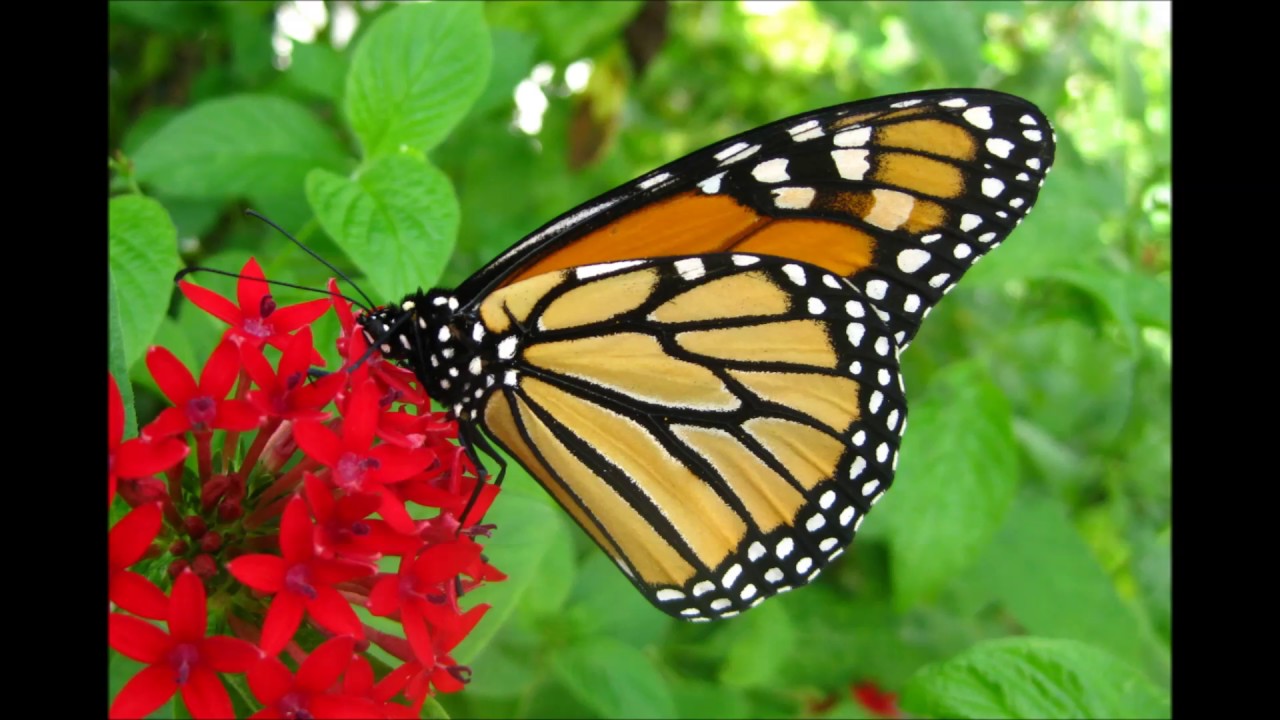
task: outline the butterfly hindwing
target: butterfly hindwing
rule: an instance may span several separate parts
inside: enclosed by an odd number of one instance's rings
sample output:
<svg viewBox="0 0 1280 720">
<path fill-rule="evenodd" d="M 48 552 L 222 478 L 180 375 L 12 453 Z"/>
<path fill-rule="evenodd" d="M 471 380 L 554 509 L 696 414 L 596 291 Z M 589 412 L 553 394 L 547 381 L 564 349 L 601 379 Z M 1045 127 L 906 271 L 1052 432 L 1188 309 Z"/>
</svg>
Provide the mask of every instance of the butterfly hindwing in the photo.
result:
<svg viewBox="0 0 1280 720">
<path fill-rule="evenodd" d="M 774 594 L 808 582 L 849 543 L 864 513 L 890 484 L 906 413 L 895 343 L 856 287 L 818 267 L 749 253 L 714 255 L 634 261 L 556 271 L 508 286 L 486 298 L 479 313 L 494 343 L 507 342 L 508 368 L 481 406 L 480 420 L 492 436 L 534 474 L 658 608 L 684 619 L 707 619 L 735 614 Z"/>
</svg>

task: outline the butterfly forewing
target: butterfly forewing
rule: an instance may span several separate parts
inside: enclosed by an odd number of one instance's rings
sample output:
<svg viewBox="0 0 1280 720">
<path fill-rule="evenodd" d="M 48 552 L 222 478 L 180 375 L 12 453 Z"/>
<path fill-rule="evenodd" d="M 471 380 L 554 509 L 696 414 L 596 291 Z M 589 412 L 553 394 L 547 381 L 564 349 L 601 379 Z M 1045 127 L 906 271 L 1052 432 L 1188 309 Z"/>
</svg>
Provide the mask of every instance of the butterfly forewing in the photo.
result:
<svg viewBox="0 0 1280 720">
<path fill-rule="evenodd" d="M 1000 244 L 1029 211 L 1053 159 L 1053 133 L 1046 118 L 1031 103 L 996 91 L 967 90 L 919 93 L 839 106 L 791 118 L 729 139 L 663 167 L 567 213 L 504 254 L 460 290 L 479 293 L 481 285 L 508 284 L 564 268 L 632 259 L 731 251 L 785 257 L 813 264 L 851 280 L 876 304 L 898 344 L 907 344 L 930 309 L 984 253 Z"/>
<path fill-rule="evenodd" d="M 558 270 L 511 285 L 487 298 L 480 311 L 489 332 L 511 338 L 509 367 L 499 388 L 485 400 L 482 419 L 489 432 L 536 476 L 657 607 L 686 620 L 732 616 L 772 595 L 806 583 L 848 544 L 863 514 L 891 482 L 905 410 L 895 346 L 884 325 L 854 287 L 840 277 L 812 265 L 750 254 L 714 254 Z"/>
</svg>

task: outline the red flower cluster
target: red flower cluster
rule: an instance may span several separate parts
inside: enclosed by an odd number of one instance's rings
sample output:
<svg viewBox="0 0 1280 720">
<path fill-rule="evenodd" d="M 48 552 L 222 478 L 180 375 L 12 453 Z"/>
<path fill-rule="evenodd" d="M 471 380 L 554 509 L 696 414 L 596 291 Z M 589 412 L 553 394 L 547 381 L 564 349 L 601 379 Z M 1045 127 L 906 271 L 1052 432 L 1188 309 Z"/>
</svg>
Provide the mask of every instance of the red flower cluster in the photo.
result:
<svg viewBox="0 0 1280 720">
<path fill-rule="evenodd" d="M 144 717 L 179 692 L 193 718 L 224 718 L 257 704 L 253 717 L 376 718 L 417 717 L 428 694 L 460 691 L 471 675 L 449 655 L 489 609 L 484 603 L 463 611 L 458 598 L 480 584 L 506 578 L 486 561 L 474 536 L 489 534 L 492 525 L 478 525 L 498 489 L 483 482 L 457 444 L 457 423 L 434 411 L 412 373 L 373 356 L 354 369 L 311 377 L 311 368 L 320 361 L 309 326 L 332 305 L 342 324 L 338 347 L 350 366 L 367 348 L 348 303 L 334 297 L 281 308 L 275 305 L 257 262 L 249 260 L 238 285 L 238 304 L 185 281 L 178 286 L 192 303 L 231 325 L 197 379 L 170 351 L 153 346 L 145 359 L 156 384 L 173 405 L 125 442 L 124 410 L 115 379 L 109 376 L 109 506 L 119 494 L 132 509 L 110 529 L 110 647 L 146 666 L 125 685 L 111 705 L 111 717 Z M 246 673 L 251 695 L 234 704 L 219 674 Z M 400 661 L 377 675 L 368 652 L 373 645 Z M 362 620 L 355 608 L 389 619 L 377 627 Z M 267 343 L 281 352 L 274 366 L 262 350 Z M 184 462 L 194 442 L 195 468 Z M 473 493 L 474 507 L 461 517 Z M 148 620 L 166 622 L 167 632 Z"/>
</svg>

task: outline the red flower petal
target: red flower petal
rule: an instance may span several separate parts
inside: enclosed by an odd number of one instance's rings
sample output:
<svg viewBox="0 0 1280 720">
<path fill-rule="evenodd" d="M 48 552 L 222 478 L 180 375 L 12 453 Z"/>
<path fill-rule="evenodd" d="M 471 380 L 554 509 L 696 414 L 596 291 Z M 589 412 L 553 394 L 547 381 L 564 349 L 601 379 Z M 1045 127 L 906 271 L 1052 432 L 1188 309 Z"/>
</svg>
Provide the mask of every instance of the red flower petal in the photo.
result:
<svg viewBox="0 0 1280 720">
<path fill-rule="evenodd" d="M 160 530 L 162 519 L 160 503 L 149 503 L 133 509 L 111 529 L 109 535 L 109 567 L 113 570 L 123 570 L 140 560 Z"/>
<path fill-rule="evenodd" d="M 415 608 L 404 606 L 401 613 L 401 621 L 406 637 L 414 651 L 415 657 L 427 667 L 435 664 L 435 653 L 431 636 L 421 615 Z"/>
<path fill-rule="evenodd" d="M 351 662 L 354 645 L 352 638 L 345 636 L 340 636 L 331 639 L 317 647 L 299 666 L 295 683 L 298 688 L 313 694 L 323 693 L 333 686 Z"/>
<path fill-rule="evenodd" d="M 192 427 L 185 412 L 175 407 L 171 407 L 164 410 L 148 425 L 141 431 L 141 438 L 153 442 L 187 432 Z"/>
<path fill-rule="evenodd" d="M 379 399 L 376 384 L 371 381 L 365 381 L 355 388 L 346 405 L 342 432 L 344 449 L 364 454 L 370 447 L 376 431 L 379 408 Z"/>
<path fill-rule="evenodd" d="M 254 695 L 263 705 L 270 706 L 277 702 L 287 693 L 293 689 L 293 677 L 288 668 L 278 659 L 274 657 L 268 657 L 253 667 L 247 674 L 247 680 L 251 691 Z"/>
<path fill-rule="evenodd" d="M 346 599 L 331 587 L 318 587 L 316 598 L 307 602 L 307 612 L 318 624 L 336 634 L 350 635 L 357 638 L 364 638 L 363 627 L 358 617 Z"/>
<path fill-rule="evenodd" d="M 291 405 L 296 408 L 307 408 L 318 409 L 329 403 L 342 389 L 347 377 L 345 372 L 336 372 L 317 379 L 296 389 L 292 394 Z"/>
<path fill-rule="evenodd" d="M 206 363 L 201 375 L 199 386 L 200 393 L 211 397 L 217 401 L 223 400 L 231 390 L 240 371 L 239 354 L 234 343 L 224 339 L 214 350 Z"/>
<path fill-rule="evenodd" d="M 379 491 L 380 500 L 379 513 L 390 526 L 396 531 L 405 535 L 414 533 L 416 527 L 412 518 L 408 513 L 403 501 L 391 491 L 384 488 Z"/>
<path fill-rule="evenodd" d="M 317 522 L 322 524 L 326 522 L 335 514 L 335 502 L 330 491 L 323 481 L 307 471 L 304 475 L 304 491 L 306 499 Z"/>
<path fill-rule="evenodd" d="M 180 405 L 197 395 L 198 388 L 193 377 L 187 368 L 167 349 L 159 346 L 151 346 L 146 355 L 146 364 L 161 391 L 175 406 Z"/>
<path fill-rule="evenodd" d="M 167 433 L 162 432 L 127 441 L 117 449 L 114 466 L 114 472 L 118 477 L 127 478 L 147 477 L 168 469 L 185 459 L 191 450 L 187 442 L 167 436 L 185 432 L 185 427 L 175 432 Z M 174 408 L 168 408 L 175 412 L 183 425 L 187 423 L 186 418 Z M 146 432 L 153 432 L 154 422 L 148 427 Z"/>
<path fill-rule="evenodd" d="M 309 703 L 309 708 L 312 714 L 319 720 L 344 720 L 348 718 L 370 718 L 383 716 L 378 705 L 372 701 L 361 697 L 352 697 L 348 695 L 326 695 L 312 696 Z"/>
<path fill-rule="evenodd" d="M 256 429 L 263 419 L 260 411 L 247 402 L 239 400 L 225 400 L 218 403 L 215 419 L 212 426 L 219 429 L 241 431 Z"/>
<path fill-rule="evenodd" d="M 232 637 L 215 635 L 205 639 L 201 646 L 201 658 L 213 671 L 229 673 L 243 673 L 257 665 L 262 658 L 262 654 L 258 648 L 248 641 Z"/>
<path fill-rule="evenodd" d="M 282 592 L 275 595 L 267 612 L 259 645 L 268 656 L 275 656 L 280 652 L 297 631 L 306 608 L 306 602 L 300 597 L 290 592 Z"/>
<path fill-rule="evenodd" d="M 207 289 L 184 280 L 178 283 L 179 289 L 190 302 L 216 318 L 233 326 L 238 326 L 242 319 L 242 315 L 239 309 L 229 300 Z"/>
<path fill-rule="evenodd" d="M 343 451 L 342 446 L 342 441 L 336 433 L 320 423 L 312 420 L 301 420 L 294 425 L 293 434 L 295 441 L 305 454 L 323 465 L 330 467 L 336 466 Z"/>
<path fill-rule="evenodd" d="M 368 696 L 373 691 L 374 675 L 370 664 L 363 656 L 356 656 L 343 678 L 343 690 L 347 695 Z"/>
<path fill-rule="evenodd" d="M 246 343 L 239 346 L 241 365 L 255 385 L 263 391 L 268 393 L 275 389 L 277 382 L 277 374 L 265 357 L 259 347 Z"/>
<path fill-rule="evenodd" d="M 147 716 L 166 702 L 177 689 L 171 668 L 162 666 L 152 666 L 143 669 L 122 688 L 109 710 L 109 717 L 113 719 L 132 720 Z"/>
<path fill-rule="evenodd" d="M 321 299 L 320 300 L 308 301 L 277 309 L 270 317 L 271 322 L 277 333 L 284 334 L 309 324 L 324 314 L 330 306 L 329 300 Z M 310 358 L 313 354 L 308 347 L 308 357 Z"/>
<path fill-rule="evenodd" d="M 383 444 L 367 452 L 378 461 L 379 467 L 369 472 L 370 479 L 386 484 L 403 481 L 424 470 L 436 460 L 436 453 L 426 448 L 411 449 L 389 444 Z"/>
<path fill-rule="evenodd" d="M 141 619 L 113 612 L 109 617 L 109 646 L 125 656 L 143 663 L 156 663 L 162 660 L 173 644 L 169 635 L 159 628 Z"/>
<path fill-rule="evenodd" d="M 372 614 L 380 616 L 389 616 L 398 609 L 400 604 L 399 587 L 399 577 L 395 575 L 385 575 L 378 579 L 369 595 L 367 606 Z"/>
<path fill-rule="evenodd" d="M 490 608 L 489 604 L 480 604 L 470 609 L 455 623 L 448 627 L 442 628 L 437 634 L 437 645 L 441 653 L 449 653 L 472 631 Z"/>
<path fill-rule="evenodd" d="M 109 600 L 122 609 L 139 616 L 162 621 L 168 616 L 169 598 L 149 580 L 135 572 L 121 571 L 111 575 L 109 582 Z"/>
<path fill-rule="evenodd" d="M 240 310 L 247 317 L 262 317 L 261 312 L 262 299 L 271 293 L 269 283 L 262 281 L 265 277 L 255 258 L 250 257 L 242 269 L 240 279 L 237 284 L 237 298 Z"/>
<path fill-rule="evenodd" d="M 239 581 L 262 592 L 273 593 L 279 592 L 283 587 L 285 573 L 287 569 L 286 561 L 278 556 L 262 554 L 255 554 L 241 556 L 230 561 L 227 565 L 228 571 Z"/>
<path fill-rule="evenodd" d="M 266 707 L 248 716 L 253 720 L 286 720 L 284 715 L 280 711 L 274 707 Z"/>
<path fill-rule="evenodd" d="M 281 519 L 279 538 L 282 554 L 287 564 L 292 565 L 305 562 L 314 556 L 314 547 L 313 528 L 304 500 L 298 496 L 294 496 L 287 505 Z"/>
<path fill-rule="evenodd" d="M 194 572 L 188 570 L 181 573 L 175 582 L 171 595 L 168 623 L 170 634 L 175 642 L 195 642 L 204 639 L 207 623 L 206 593 L 202 582 Z"/>
<path fill-rule="evenodd" d="M 459 574 L 481 554 L 482 548 L 479 544 L 464 537 L 454 542 L 435 545 L 426 549 L 414 562 L 413 573 L 422 583 L 433 584 L 450 579 Z"/>
<path fill-rule="evenodd" d="M 223 720 L 234 716 L 234 710 L 229 695 L 217 675 L 206 667 L 196 666 L 192 670 L 186 683 L 181 686 L 182 697 L 190 714 L 198 720 Z"/>
</svg>

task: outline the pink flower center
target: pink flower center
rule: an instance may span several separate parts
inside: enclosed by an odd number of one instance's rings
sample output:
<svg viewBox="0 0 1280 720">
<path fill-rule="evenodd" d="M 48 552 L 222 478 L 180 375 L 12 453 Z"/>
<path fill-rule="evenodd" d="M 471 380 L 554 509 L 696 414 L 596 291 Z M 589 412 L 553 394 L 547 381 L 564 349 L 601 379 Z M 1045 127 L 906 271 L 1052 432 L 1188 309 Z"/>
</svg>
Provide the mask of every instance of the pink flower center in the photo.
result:
<svg viewBox="0 0 1280 720">
<path fill-rule="evenodd" d="M 377 470 L 381 464 L 374 458 L 361 456 L 347 451 L 340 457 L 334 470 L 334 482 L 345 490 L 356 491 L 362 490 L 366 472 L 370 470 Z"/>
<path fill-rule="evenodd" d="M 309 566 L 305 564 L 298 564 L 289 568 L 286 572 L 284 585 L 287 590 L 312 600 L 316 598 L 318 593 L 311 584 Z"/>
<path fill-rule="evenodd" d="M 243 323 L 242 329 L 247 334 L 251 336 L 264 339 L 273 336 L 275 332 L 272 324 L 260 318 L 247 318 Z"/>
<path fill-rule="evenodd" d="M 186 418 L 194 430 L 206 430 L 216 418 L 217 402 L 210 396 L 198 396 L 188 401 L 185 406 Z"/>
<path fill-rule="evenodd" d="M 179 685 L 184 685 L 190 677 L 191 672 L 199 663 L 199 652 L 197 646 L 191 643 L 183 643 L 175 646 L 170 651 L 167 658 L 167 662 L 174 671 L 174 681 Z"/>
</svg>

